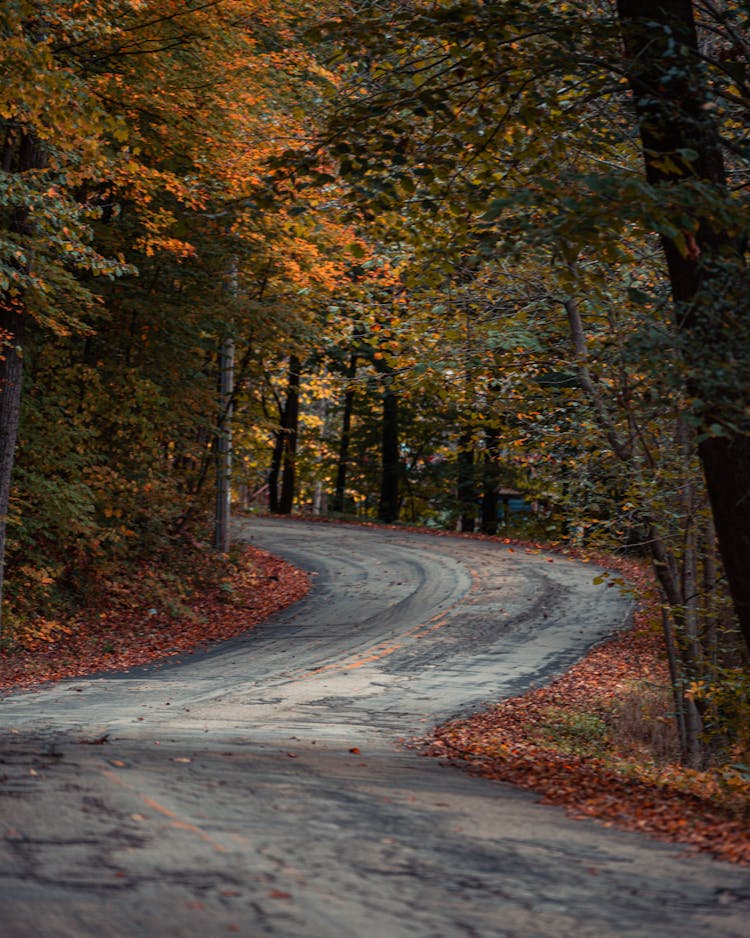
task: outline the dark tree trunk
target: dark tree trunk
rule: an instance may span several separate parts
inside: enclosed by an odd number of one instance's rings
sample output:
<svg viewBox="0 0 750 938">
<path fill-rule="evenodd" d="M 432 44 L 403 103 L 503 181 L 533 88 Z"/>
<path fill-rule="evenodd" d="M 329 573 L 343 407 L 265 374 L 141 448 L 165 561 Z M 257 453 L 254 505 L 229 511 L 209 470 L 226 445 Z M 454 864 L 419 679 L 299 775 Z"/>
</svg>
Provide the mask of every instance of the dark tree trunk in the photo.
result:
<svg viewBox="0 0 750 938">
<path fill-rule="evenodd" d="M 4 296 L 0 300 L 0 602 L 4 578 L 4 559 L 7 519 L 16 441 L 20 415 L 23 360 L 22 353 L 26 324 L 26 316 L 20 301 Z"/>
<path fill-rule="evenodd" d="M 279 400 L 279 424 L 275 434 L 274 446 L 267 478 L 269 489 L 269 510 L 273 513 L 290 513 L 293 498 L 295 476 L 293 459 L 289 460 L 288 455 L 290 444 L 290 431 L 294 431 L 291 443 L 293 458 L 296 453 L 296 442 L 298 418 L 298 396 L 300 367 L 298 358 L 292 355 L 289 359 L 287 385 L 283 403 Z M 284 506 L 288 500 L 289 508 L 284 512 Z M 286 477 L 286 490 L 283 478 Z"/>
<path fill-rule="evenodd" d="M 731 437 L 709 437 L 699 444 L 699 451 L 705 473 L 713 517 L 725 572 L 746 645 L 750 652 L 750 435 L 735 434 Z"/>
<path fill-rule="evenodd" d="M 708 488 L 719 545 L 732 598 L 746 644 L 750 650 L 750 427 L 747 415 L 748 341 L 750 337 L 750 301 L 741 249 L 733 236 L 707 211 L 696 219 L 696 230 L 680 232 L 679 237 L 662 237 L 686 368 L 688 393 L 698 403 L 700 454 Z M 618 0 L 617 5 L 640 132 L 648 181 L 655 187 L 672 185 L 690 177 L 710 185 L 719 199 L 725 196 L 725 173 L 717 130 L 710 114 L 703 83 L 691 0 Z M 729 361 L 736 362 L 733 375 L 726 368 Z"/>
<path fill-rule="evenodd" d="M 460 527 L 462 532 L 474 532 L 476 513 L 476 486 L 474 456 L 473 437 L 471 431 L 465 431 L 460 437 L 458 445 L 457 462 L 457 492 L 460 515 Z"/>
<path fill-rule="evenodd" d="M 3 292 L 0 296 L 0 611 L 2 607 L 7 520 L 13 467 L 20 415 L 24 341 L 28 325 L 28 313 L 23 298 Z M 34 136 L 11 124 L 5 126 L 5 138 L 0 155 L 0 161 L 6 173 L 20 173 L 44 167 L 45 161 L 44 149 Z M 27 236 L 33 233 L 33 223 L 25 206 L 14 210 L 9 222 L 9 230 L 18 235 Z M 0 615 L 0 632 L 2 628 L 2 620 Z"/>
<path fill-rule="evenodd" d="M 352 382 L 356 375 L 357 361 L 356 355 L 352 354 L 347 371 L 348 382 L 344 400 L 344 406 L 342 418 L 342 432 L 339 446 L 335 492 L 332 504 L 332 510 L 336 512 L 343 512 L 345 508 L 346 484 L 351 435 L 351 426 L 354 404 L 354 390 Z"/>
<path fill-rule="evenodd" d="M 281 486 L 278 508 L 278 514 L 291 514 L 295 495 L 296 473 L 296 455 L 298 435 L 299 413 L 299 391 L 301 364 L 296 355 L 290 355 L 287 394 L 284 410 L 283 449 L 283 464 Z"/>
<path fill-rule="evenodd" d="M 493 428 L 487 430 L 485 436 L 485 450 L 483 459 L 482 496 L 480 529 L 483 534 L 493 535 L 497 533 L 498 524 L 500 469 L 497 452 L 499 436 L 498 431 Z"/>
<path fill-rule="evenodd" d="M 398 416 L 399 418 L 398 399 L 391 386 L 389 379 L 386 375 L 383 402 L 382 441 L 381 452 L 382 456 L 381 485 L 379 508 L 379 519 L 386 523 L 393 523 L 399 519 L 399 488 L 400 466 Z"/>
<path fill-rule="evenodd" d="M 283 428 L 281 427 L 276 431 L 269 472 L 267 478 L 268 487 L 269 507 L 270 512 L 275 514 L 279 512 L 279 481 L 283 452 Z"/>
</svg>

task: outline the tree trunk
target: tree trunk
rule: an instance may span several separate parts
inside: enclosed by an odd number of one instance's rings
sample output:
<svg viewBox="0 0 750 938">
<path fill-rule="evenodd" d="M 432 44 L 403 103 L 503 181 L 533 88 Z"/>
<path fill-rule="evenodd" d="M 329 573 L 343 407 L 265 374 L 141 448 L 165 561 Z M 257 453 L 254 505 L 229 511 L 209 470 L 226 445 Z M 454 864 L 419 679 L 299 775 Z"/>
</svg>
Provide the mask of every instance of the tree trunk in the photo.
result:
<svg viewBox="0 0 750 938">
<path fill-rule="evenodd" d="M 299 392 L 301 363 L 296 355 L 290 355 L 289 362 L 288 383 L 286 401 L 284 409 L 283 434 L 283 464 L 281 484 L 281 490 L 278 507 L 278 514 L 290 514 L 292 510 L 295 492 L 296 476 L 296 455 L 298 435 L 299 413 Z"/>
<path fill-rule="evenodd" d="M 9 507 L 12 475 L 20 415 L 24 341 L 28 322 L 28 312 L 22 298 L 3 292 L 0 296 L 0 635 L 2 631 L 2 602 L 4 577 L 7 519 Z M 20 173 L 44 167 L 45 161 L 44 149 L 34 136 L 6 124 L 6 137 L 0 156 L 3 168 L 8 173 Z M 25 206 L 14 209 L 9 222 L 9 231 L 21 235 L 30 235 L 33 231 L 33 223 Z"/>
<path fill-rule="evenodd" d="M 678 660 L 672 625 L 669 614 L 667 603 L 662 602 L 662 628 L 670 675 L 670 679 L 675 713 L 675 720 L 680 746 L 681 761 L 686 765 L 689 759 L 687 728 L 685 714 L 685 699 L 682 691 L 681 670 Z"/>
<path fill-rule="evenodd" d="M 476 505 L 475 465 L 473 439 L 472 432 L 467 430 L 462 433 L 459 439 L 457 457 L 457 494 L 460 514 L 459 519 L 461 532 L 474 532 L 476 517 L 475 503 Z"/>
<path fill-rule="evenodd" d="M 382 436 L 381 455 L 382 453 L 381 486 L 378 516 L 380 520 L 386 523 L 393 523 L 399 519 L 399 487 L 400 465 L 398 415 L 398 399 L 391 386 L 389 376 L 385 376 L 384 382 Z"/>
<path fill-rule="evenodd" d="M 281 425 L 275 434 L 274 445 L 272 453 L 271 462 L 267 478 L 269 503 L 269 511 L 274 514 L 279 513 L 279 478 L 281 470 L 283 451 L 283 429 Z M 283 413 L 281 419 L 283 423 Z"/>
<path fill-rule="evenodd" d="M 2 598 L 2 590 L 4 579 L 4 559 L 7 517 L 9 505 L 12 472 L 20 413 L 23 358 L 22 352 L 26 323 L 26 319 L 21 302 L 4 296 L 0 301 L 0 603 Z"/>
<path fill-rule="evenodd" d="M 727 581 L 746 646 L 750 650 L 750 427 L 747 415 L 747 370 L 750 306 L 741 249 L 734 236 L 716 222 L 708 210 L 701 219 L 696 217 L 694 231 L 681 231 L 677 237 L 661 236 L 665 256 L 687 371 L 686 383 L 691 397 L 699 402 L 699 454 L 702 462 Z M 720 142 L 703 87 L 696 29 L 691 0 L 616 0 L 640 132 L 648 182 L 655 187 L 670 186 L 691 178 L 711 185 L 717 198 L 728 198 Z M 728 361 L 736 362 L 733 386 L 717 386 L 718 376 Z"/>
<path fill-rule="evenodd" d="M 485 534 L 494 536 L 497 532 L 498 524 L 499 499 L 498 490 L 500 482 L 500 468 L 498 460 L 498 448 L 499 434 L 497 428 L 490 428 L 485 431 L 485 448 L 483 460 L 482 495 L 480 531 Z"/>
<path fill-rule="evenodd" d="M 685 477 L 675 481 L 682 496 L 678 513 L 681 527 L 679 541 L 684 547 L 681 570 L 675 552 L 662 537 L 655 519 L 649 518 L 648 541 L 654 569 L 664 597 L 663 626 L 676 704 L 675 712 L 683 762 L 693 767 L 701 766 L 705 762 L 706 749 L 703 742 L 702 714 L 695 701 L 685 696 L 686 687 L 704 676 L 705 657 L 697 640 L 696 566 L 694 526 L 696 511 L 694 486 L 689 474 L 692 441 L 685 421 L 680 418 L 675 429 L 674 443 L 688 472 Z M 601 430 L 605 433 L 613 451 L 624 464 L 632 466 L 636 455 L 632 445 L 621 438 L 614 420 L 588 369 L 588 351 L 578 303 L 575 297 L 570 297 L 565 303 L 575 349 L 581 385 L 595 409 Z M 669 537 L 670 524 L 666 521 L 666 531 Z M 659 523 L 664 527 L 665 521 L 663 517 Z"/>
<path fill-rule="evenodd" d="M 219 352 L 219 378 L 218 382 L 219 400 L 219 415 L 216 440 L 216 493 L 214 546 L 217 551 L 227 554 L 230 549 L 232 458 L 232 426 L 234 387 L 234 341 L 230 336 L 222 340 Z"/>
<path fill-rule="evenodd" d="M 341 512 L 345 511 L 346 495 L 346 484 L 351 436 L 351 426 L 354 404 L 354 389 L 352 382 L 356 375 L 357 361 L 356 355 L 352 354 L 347 372 L 347 386 L 344 401 L 344 408 L 342 418 L 342 429 L 338 455 L 335 491 L 332 507 L 333 512 Z"/>
<path fill-rule="evenodd" d="M 745 643 L 750 653 L 750 437 L 737 434 L 730 438 L 724 437 L 707 438 L 699 444 L 699 451 L 704 469 L 723 566 Z"/>
</svg>

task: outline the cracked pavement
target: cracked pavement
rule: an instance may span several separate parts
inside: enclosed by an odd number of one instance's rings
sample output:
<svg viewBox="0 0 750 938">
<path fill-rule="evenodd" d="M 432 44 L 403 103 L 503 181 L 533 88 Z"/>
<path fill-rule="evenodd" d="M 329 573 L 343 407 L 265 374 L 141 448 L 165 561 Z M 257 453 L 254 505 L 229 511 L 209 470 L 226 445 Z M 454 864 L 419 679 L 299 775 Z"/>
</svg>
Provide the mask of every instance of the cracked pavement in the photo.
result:
<svg viewBox="0 0 750 938">
<path fill-rule="evenodd" d="M 558 556 L 510 551 L 498 544 L 396 531 L 265 519 L 239 522 L 236 534 L 313 572 L 315 586 L 307 598 L 244 636 L 209 651 L 122 674 L 97 675 L 9 696 L 2 701 L 5 731 L 0 757 L 3 836 L 0 840 L 0 894 L 3 938 L 107 936 L 248 936 L 414 938 L 465 936 L 662 936 L 747 936 L 750 878 L 748 871 L 589 821 L 575 821 L 514 787 L 473 777 L 407 750 L 400 741 L 426 731 L 435 722 L 548 680 L 628 619 L 629 605 L 616 590 L 594 584 L 595 569 Z"/>
</svg>

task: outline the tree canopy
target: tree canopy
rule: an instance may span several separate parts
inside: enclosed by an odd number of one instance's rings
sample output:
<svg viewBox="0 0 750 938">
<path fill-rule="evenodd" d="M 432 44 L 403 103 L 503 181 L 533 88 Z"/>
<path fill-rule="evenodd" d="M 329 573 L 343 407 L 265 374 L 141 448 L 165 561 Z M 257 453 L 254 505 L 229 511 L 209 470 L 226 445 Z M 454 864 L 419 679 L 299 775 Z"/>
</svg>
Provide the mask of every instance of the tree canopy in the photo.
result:
<svg viewBox="0 0 750 938">
<path fill-rule="evenodd" d="M 747 6 L 716 0 L 576 0 L 552 5 L 535 0 L 415 0 L 409 3 L 116 0 L 16 0 L 0 11 L 0 341 L 0 549 L 6 548 L 4 614 L 11 633 L 83 597 L 135 559 L 204 544 L 222 415 L 217 389 L 220 344 L 231 338 L 237 353 L 233 391 L 234 493 L 238 503 L 342 515 L 605 545 L 650 556 L 660 585 L 686 758 L 700 759 L 700 734 L 746 698 L 750 615 L 750 325 L 747 283 L 749 41 Z M 739 687 L 730 705 L 722 690 Z"/>
</svg>

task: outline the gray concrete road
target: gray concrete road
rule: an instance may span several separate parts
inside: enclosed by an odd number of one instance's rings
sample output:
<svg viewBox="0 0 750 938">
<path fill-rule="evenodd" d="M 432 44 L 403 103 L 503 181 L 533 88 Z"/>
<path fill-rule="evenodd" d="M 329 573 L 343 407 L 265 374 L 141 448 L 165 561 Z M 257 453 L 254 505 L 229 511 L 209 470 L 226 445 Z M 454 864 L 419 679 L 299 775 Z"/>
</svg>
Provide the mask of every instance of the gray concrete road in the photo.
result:
<svg viewBox="0 0 750 938">
<path fill-rule="evenodd" d="M 594 585 L 592 568 L 557 557 L 509 551 L 495 544 L 371 529 L 256 520 L 240 524 L 237 534 L 314 572 L 315 588 L 306 599 L 238 641 L 158 667 L 67 682 L 2 700 L 4 735 L 0 758 L 3 836 L 0 840 L 0 934 L 5 938 L 281 936 L 285 938 L 427 938 L 533 936 L 744 936 L 750 934 L 750 873 L 592 822 L 574 821 L 513 787 L 478 779 L 399 747 L 399 739 L 422 733 L 435 721 L 548 679 L 625 621 L 629 606 L 616 590 Z"/>
</svg>

